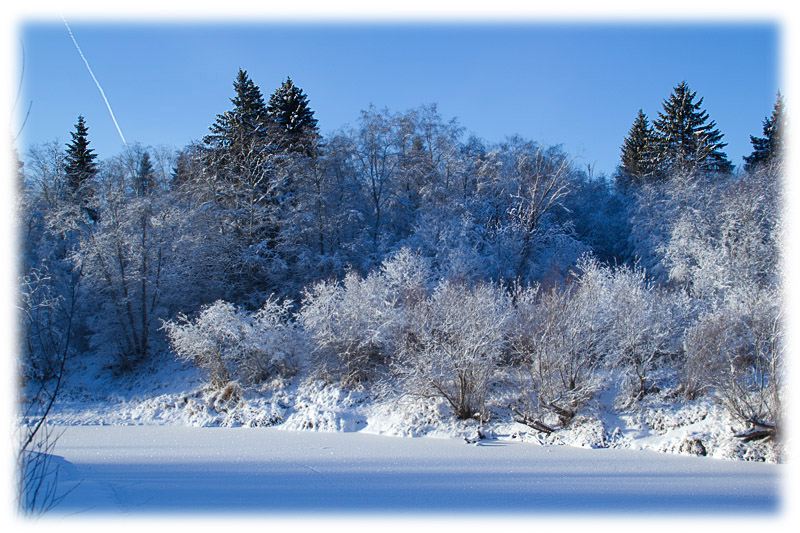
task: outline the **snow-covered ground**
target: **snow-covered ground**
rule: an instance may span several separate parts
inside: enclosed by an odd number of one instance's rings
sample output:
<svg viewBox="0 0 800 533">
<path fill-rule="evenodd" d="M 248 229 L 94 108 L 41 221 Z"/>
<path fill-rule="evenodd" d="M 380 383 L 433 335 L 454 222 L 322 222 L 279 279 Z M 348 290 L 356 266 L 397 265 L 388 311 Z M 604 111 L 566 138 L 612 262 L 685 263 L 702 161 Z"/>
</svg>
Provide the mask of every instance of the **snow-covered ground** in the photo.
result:
<svg viewBox="0 0 800 533">
<path fill-rule="evenodd" d="M 604 391 L 579 413 L 569 426 L 547 436 L 515 421 L 508 407 L 514 396 L 500 389 L 493 392 L 489 409 L 493 419 L 480 426 L 475 420 L 457 421 L 444 399 L 401 396 L 384 391 L 345 389 L 300 375 L 287 379 L 276 379 L 255 387 L 223 392 L 209 390 L 197 369 L 165 355 L 137 373 L 117 379 L 99 365 L 88 362 L 86 369 L 74 374 L 49 419 L 53 423 L 70 426 L 91 425 L 179 425 L 199 427 L 278 427 L 285 430 L 344 432 L 358 432 L 392 436 L 453 438 L 461 441 L 476 437 L 478 432 L 503 442 L 531 442 L 549 446 L 566 445 L 575 447 L 646 450 L 686 455 L 701 455 L 718 459 L 780 462 L 782 450 L 771 443 L 743 443 L 733 436 L 737 427 L 721 407 L 708 398 L 686 403 L 670 398 L 653 397 L 634 411 L 613 408 L 615 392 L 612 380 Z"/>
<path fill-rule="evenodd" d="M 55 449 L 61 463 L 60 491 L 72 490 L 63 502 L 52 511 L 50 517 L 91 516 L 100 513 L 158 512 L 213 513 L 395 512 L 520 513 L 621 513 L 632 514 L 669 513 L 778 513 L 780 506 L 780 481 L 783 465 L 709 459 L 618 449 L 590 449 L 488 440 L 472 445 L 456 439 L 386 437 L 355 432 L 303 432 L 266 428 L 201 428 L 181 426 L 76 426 L 66 428 Z"/>
<path fill-rule="evenodd" d="M 49 420 L 64 429 L 55 451 L 60 468 L 59 490 L 70 493 L 47 517 L 119 517 L 121 512 L 157 516 L 205 513 L 231 515 L 308 516 L 317 513 L 445 513 L 513 516 L 529 513 L 563 516 L 646 516 L 654 512 L 666 515 L 776 517 L 787 497 L 781 484 L 788 465 L 776 464 L 775 448 L 734 439 L 732 423 L 712 401 L 685 403 L 655 399 L 633 411 L 613 409 L 615 391 L 612 384 L 564 428 L 547 437 L 513 420 L 501 389 L 493 393 L 492 421 L 456 420 L 444 399 L 398 396 L 386 390 L 347 390 L 303 376 L 269 381 L 256 387 L 225 391 L 210 391 L 197 369 L 165 356 L 132 374 L 119 377 L 91 362 L 72 375 Z"/>
</svg>

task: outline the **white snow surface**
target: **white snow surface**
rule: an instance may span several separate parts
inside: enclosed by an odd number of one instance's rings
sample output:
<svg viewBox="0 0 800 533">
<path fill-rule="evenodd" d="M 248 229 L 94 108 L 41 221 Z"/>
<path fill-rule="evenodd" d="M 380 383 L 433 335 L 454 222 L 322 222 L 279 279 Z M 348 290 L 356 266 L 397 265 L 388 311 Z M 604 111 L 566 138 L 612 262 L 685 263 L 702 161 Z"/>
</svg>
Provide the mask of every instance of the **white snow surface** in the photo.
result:
<svg viewBox="0 0 800 533">
<path fill-rule="evenodd" d="M 305 512 L 342 513 L 366 512 L 467 513 L 623 513 L 636 515 L 658 513 L 775 515 L 779 510 L 779 477 L 783 465 L 715 460 L 618 449 L 578 449 L 566 446 L 541 446 L 531 443 L 490 440 L 470 445 L 459 439 L 396 438 L 353 432 L 304 432 L 265 428 L 203 428 L 180 426 L 85 426 L 67 428 L 56 445 L 61 468 L 59 489 L 69 493 L 49 516 L 53 518 L 95 516 L 122 513 L 256 513 L 289 514 Z"/>
<path fill-rule="evenodd" d="M 547 437 L 513 420 L 502 391 L 493 392 L 490 422 L 457 421 L 443 399 L 406 396 L 368 389 L 348 390 L 300 375 L 224 392 L 209 390 L 197 368 L 165 356 L 132 375 L 118 376 L 88 360 L 81 372 L 73 373 L 49 421 L 64 428 L 55 452 L 61 468 L 58 488 L 72 491 L 48 516 L 101 516 L 119 513 L 207 512 L 212 513 L 384 512 L 621 513 L 779 513 L 782 502 L 781 481 L 786 465 L 778 464 L 778 450 L 760 443 L 744 443 L 733 437 L 734 423 L 710 400 L 687 403 L 654 400 L 636 410 L 620 412 L 612 407 L 615 391 L 611 385 L 567 426 Z"/>
</svg>

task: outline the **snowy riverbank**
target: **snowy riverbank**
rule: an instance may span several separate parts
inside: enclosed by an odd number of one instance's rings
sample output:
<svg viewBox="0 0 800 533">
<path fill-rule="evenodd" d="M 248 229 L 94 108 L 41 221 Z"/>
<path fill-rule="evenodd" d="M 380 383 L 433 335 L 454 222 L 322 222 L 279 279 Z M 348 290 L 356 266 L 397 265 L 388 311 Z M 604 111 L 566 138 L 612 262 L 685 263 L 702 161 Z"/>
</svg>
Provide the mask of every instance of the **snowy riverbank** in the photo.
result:
<svg viewBox="0 0 800 533">
<path fill-rule="evenodd" d="M 86 372 L 73 375 L 49 419 L 53 423 L 66 426 L 177 425 L 196 427 L 278 427 L 285 430 L 336 432 L 357 432 L 389 436 L 453 438 L 463 445 L 465 439 L 474 439 L 478 433 L 503 442 L 525 442 L 551 446 L 566 445 L 574 447 L 645 450 L 685 455 L 701 455 L 717 459 L 779 462 L 781 449 L 772 443 L 744 442 L 734 436 L 737 425 L 720 406 L 707 399 L 687 403 L 653 394 L 633 411 L 614 409 L 615 390 L 612 382 L 568 425 L 547 436 L 515 420 L 508 407 L 513 397 L 498 387 L 488 407 L 493 417 L 483 425 L 471 420 L 456 420 L 444 399 L 394 395 L 386 391 L 345 389 L 317 380 L 296 376 L 287 380 L 272 380 L 257 387 L 241 388 L 237 394 L 228 396 L 204 386 L 202 374 L 195 368 L 164 355 L 144 369 L 118 379 L 88 361 Z"/>
</svg>

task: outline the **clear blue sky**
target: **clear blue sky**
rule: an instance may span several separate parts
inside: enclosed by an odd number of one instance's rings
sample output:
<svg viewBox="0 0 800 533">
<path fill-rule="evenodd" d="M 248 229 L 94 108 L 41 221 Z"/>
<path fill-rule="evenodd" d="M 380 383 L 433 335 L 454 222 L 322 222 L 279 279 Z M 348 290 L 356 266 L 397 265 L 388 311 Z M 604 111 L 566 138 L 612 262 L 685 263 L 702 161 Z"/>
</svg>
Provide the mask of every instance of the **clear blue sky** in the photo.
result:
<svg viewBox="0 0 800 533">
<path fill-rule="evenodd" d="M 261 21 L 251 25 L 155 22 L 124 25 L 67 20 L 107 97 L 127 141 L 151 145 L 167 144 L 178 148 L 206 134 L 216 115 L 231 107 L 232 83 L 239 67 L 247 70 L 266 98 L 288 75 L 306 92 L 324 135 L 358 119 L 359 111 L 372 104 L 401 112 L 425 103 L 436 103 L 445 119 L 456 117 L 468 131 L 491 142 L 516 133 L 547 145 L 560 144 L 583 165 L 594 164 L 597 172 L 611 173 L 618 162 L 620 146 L 640 107 L 653 120 L 674 86 L 684 79 L 704 100 L 704 107 L 725 136 L 729 158 L 738 166 L 750 151 L 749 134 L 760 135 L 763 117 L 770 115 L 780 83 L 781 52 L 779 27 L 765 23 L 697 24 L 486 24 L 274 24 Z M 17 110 L 21 116 L 32 101 L 31 111 L 18 146 L 23 153 L 29 145 L 57 139 L 66 144 L 79 114 L 86 116 L 92 146 L 102 159 L 117 154 L 123 146 L 100 95 L 60 19 L 51 23 L 19 24 L 24 58 L 23 94 Z"/>
</svg>

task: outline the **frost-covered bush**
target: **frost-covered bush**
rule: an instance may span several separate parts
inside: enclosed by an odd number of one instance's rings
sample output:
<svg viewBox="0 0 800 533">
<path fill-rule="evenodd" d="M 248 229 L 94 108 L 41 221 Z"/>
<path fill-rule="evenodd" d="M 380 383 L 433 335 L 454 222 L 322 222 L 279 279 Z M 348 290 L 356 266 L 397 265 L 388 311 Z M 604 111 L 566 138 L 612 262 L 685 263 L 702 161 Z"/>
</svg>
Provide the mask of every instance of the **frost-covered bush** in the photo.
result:
<svg viewBox="0 0 800 533">
<path fill-rule="evenodd" d="M 403 248 L 383 262 L 380 269 L 381 275 L 385 281 L 390 292 L 397 295 L 401 304 L 405 307 L 411 306 L 425 299 L 430 291 L 431 279 L 431 268 L 429 260 L 407 248 Z"/>
<path fill-rule="evenodd" d="M 522 411 L 518 413 L 527 421 L 550 413 L 557 414 L 562 424 L 568 423 L 577 412 L 596 392 L 603 384 L 597 369 L 602 362 L 600 350 L 601 333 L 606 330 L 604 309 L 602 305 L 604 272 L 593 260 L 583 259 L 580 264 L 584 275 L 574 277 L 567 286 L 543 290 L 537 287 L 518 289 L 514 296 L 514 312 L 509 334 L 509 346 L 512 357 L 521 373 Z"/>
<path fill-rule="evenodd" d="M 607 303 L 609 314 L 609 325 L 606 338 L 610 366 L 622 371 L 624 375 L 621 392 L 623 405 L 628 405 L 658 388 L 653 380 L 653 373 L 671 357 L 680 353 L 687 305 L 686 298 L 679 292 L 669 292 L 648 280 L 643 269 L 624 266 L 613 270 L 608 282 Z"/>
<path fill-rule="evenodd" d="M 364 278 L 353 272 L 348 273 L 341 282 L 323 281 L 306 290 L 300 315 L 304 327 L 313 343 L 315 371 L 327 379 L 339 381 L 343 385 L 352 385 L 368 379 L 371 373 L 385 364 L 396 350 L 398 340 L 405 326 L 407 306 L 424 299 L 427 293 L 430 274 L 427 264 L 422 258 L 406 250 L 402 250 L 393 257 L 384 261 L 380 268 Z"/>
<path fill-rule="evenodd" d="M 194 320 L 182 315 L 174 321 L 167 321 L 162 325 L 178 358 L 193 362 L 207 372 L 212 386 L 221 389 L 233 380 L 245 383 L 256 383 L 271 375 L 292 375 L 298 370 L 299 360 L 298 355 L 302 345 L 302 337 L 296 327 L 289 319 L 290 300 L 281 304 L 270 298 L 261 309 L 252 314 L 237 308 L 232 304 L 222 301 L 218 301 L 202 310 Z"/>
<path fill-rule="evenodd" d="M 723 359 L 717 355 L 727 349 L 730 317 L 725 313 L 717 313 L 711 312 L 703 315 L 691 327 L 687 329 L 684 336 L 685 359 L 680 375 L 682 392 L 687 400 L 693 400 L 704 395 L 714 388 L 710 377 L 722 371 L 720 365 Z"/>
<path fill-rule="evenodd" d="M 683 378 L 686 389 L 714 390 L 730 414 L 752 430 L 758 431 L 764 436 L 776 434 L 781 421 L 781 399 L 784 374 L 785 333 L 781 315 L 782 297 L 777 291 L 740 290 L 740 298 L 732 299 L 721 309 L 704 314 L 686 334 L 686 353 L 687 365 L 693 372 Z"/>
<path fill-rule="evenodd" d="M 257 381 L 272 375 L 290 376 L 297 373 L 308 348 L 304 333 L 296 322 L 291 319 L 290 310 L 293 302 L 285 300 L 281 303 L 270 297 L 259 310 L 249 317 L 249 323 L 243 343 L 246 351 L 240 362 L 240 368 L 250 380 Z"/>
<path fill-rule="evenodd" d="M 516 309 L 515 324 L 511 331 L 511 352 L 529 383 L 524 417 L 539 415 L 544 411 L 556 412 L 564 423 L 602 386 L 598 370 L 603 366 L 621 377 L 620 400 L 622 406 L 629 406 L 647 393 L 657 389 L 656 373 L 680 354 L 688 304 L 686 296 L 681 291 L 669 291 L 647 278 L 644 268 L 624 266 L 614 267 L 604 265 L 585 255 L 579 261 L 575 272 L 567 284 L 547 291 L 527 289 L 515 295 Z"/>
<path fill-rule="evenodd" d="M 485 415 L 486 396 L 496 374 L 505 344 L 505 335 L 510 316 L 507 298 L 503 290 L 495 285 L 485 284 L 469 287 L 460 283 L 445 281 L 440 284 L 431 296 L 410 310 L 400 358 L 396 363 L 396 371 L 405 378 L 406 385 L 412 393 L 444 397 L 451 406 L 456 417 L 462 419 Z"/>
<path fill-rule="evenodd" d="M 774 433 L 781 417 L 781 388 L 784 360 L 784 332 L 781 320 L 782 292 L 781 244 L 783 231 L 781 179 L 783 168 L 780 164 L 762 167 L 706 190 L 702 199 L 683 211 L 674 225 L 665 256 L 671 280 L 685 288 L 692 295 L 700 316 L 685 334 L 686 363 L 681 381 L 689 398 L 711 391 L 719 395 L 731 415 L 763 433 Z"/>
</svg>

